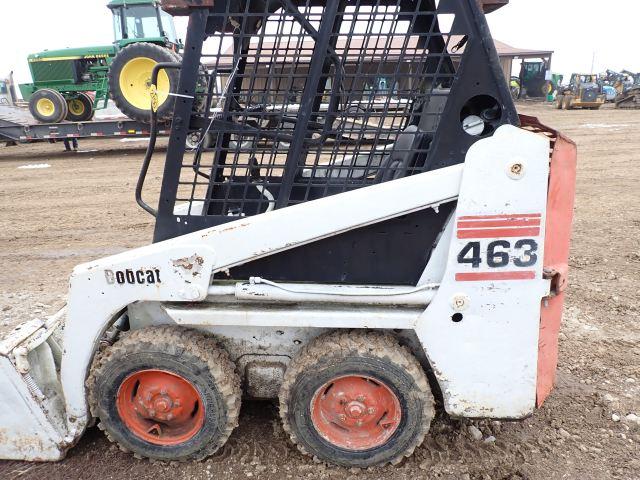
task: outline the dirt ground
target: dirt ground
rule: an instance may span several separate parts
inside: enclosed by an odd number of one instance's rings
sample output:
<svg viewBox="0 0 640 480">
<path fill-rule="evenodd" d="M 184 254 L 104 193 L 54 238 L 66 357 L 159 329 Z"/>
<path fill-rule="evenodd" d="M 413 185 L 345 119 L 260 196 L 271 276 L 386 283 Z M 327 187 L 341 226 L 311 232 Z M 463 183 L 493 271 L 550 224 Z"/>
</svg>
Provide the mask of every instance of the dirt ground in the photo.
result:
<svg viewBox="0 0 640 480">
<path fill-rule="evenodd" d="M 181 478 L 185 479 L 232 478 L 288 479 L 299 478 L 372 479 L 640 479 L 640 365 L 640 111 L 556 111 L 549 106 L 529 103 L 518 106 L 521 113 L 537 115 L 546 123 L 562 130 L 579 144 L 579 166 L 575 225 L 571 258 L 571 282 L 561 335 L 557 387 L 543 407 L 525 421 L 512 423 L 455 421 L 441 414 L 433 423 L 431 434 L 413 456 L 399 465 L 362 471 L 317 465 L 288 445 L 273 403 L 245 403 L 238 427 L 225 447 L 207 461 L 174 466 L 140 461 L 110 445 L 101 432 L 92 428 L 62 462 L 51 464 L 0 462 L 0 479 L 112 479 Z M 134 189 L 145 143 L 113 141 L 81 141 L 81 153 L 63 153 L 60 143 L 0 148 L 0 329 L 6 329 L 17 322 L 52 313 L 62 304 L 73 265 L 151 242 L 153 219 L 134 204 Z M 147 196 L 152 199 L 159 187 L 162 155 L 158 155 L 150 173 Z M 468 428 L 473 425 L 482 431 L 483 440 L 474 440 Z M 47 163 L 49 168 L 20 168 Z"/>
</svg>

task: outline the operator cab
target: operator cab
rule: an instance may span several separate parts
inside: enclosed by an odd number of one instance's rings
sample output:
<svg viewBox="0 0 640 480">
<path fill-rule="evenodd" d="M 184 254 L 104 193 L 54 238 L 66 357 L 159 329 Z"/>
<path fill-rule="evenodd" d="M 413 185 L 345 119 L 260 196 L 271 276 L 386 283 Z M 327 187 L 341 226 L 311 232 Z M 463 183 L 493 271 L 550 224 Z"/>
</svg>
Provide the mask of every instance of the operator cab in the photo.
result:
<svg viewBox="0 0 640 480">
<path fill-rule="evenodd" d="M 173 17 L 161 9 L 156 1 L 142 0 L 113 0 L 108 5 L 113 14 L 114 36 L 114 42 L 122 46 L 130 42 L 143 40 L 155 43 L 162 43 L 176 51 L 180 44 L 176 32 Z"/>
<path fill-rule="evenodd" d="M 411 2 L 392 0 L 367 0 L 352 2 L 309 0 L 231 1 L 210 9 L 187 7 L 195 2 L 167 1 L 173 11 L 189 14 L 189 30 L 180 71 L 180 101 L 175 102 L 173 118 L 191 120 L 173 122 L 157 211 L 140 199 L 147 166 L 142 171 L 136 192 L 140 206 L 156 216 L 155 242 L 161 241 L 228 222 L 389 181 L 463 163 L 468 150 L 476 141 L 490 136 L 502 125 L 520 123 L 495 50 L 483 47 L 491 41 L 480 7 L 485 3 L 426 0 Z M 452 202 L 361 228 L 266 259 L 230 269 L 227 279 L 255 276 L 285 281 L 315 281 L 322 283 L 416 285 L 428 261 L 423 245 L 434 245 L 456 206 Z M 223 76 L 223 95 L 213 95 L 217 76 Z M 194 148 L 185 148 L 188 136 L 195 136 Z M 372 208 L 391 199 L 379 198 L 371 203 Z M 154 145 L 150 141 L 145 166 L 150 160 Z M 208 38 L 208 48 L 203 54 L 203 42 Z M 404 251 L 401 262 L 394 252 Z"/>
<path fill-rule="evenodd" d="M 574 85 L 579 88 L 598 88 L 598 79 L 597 75 L 587 74 L 573 74 L 570 81 L 570 85 Z"/>
</svg>

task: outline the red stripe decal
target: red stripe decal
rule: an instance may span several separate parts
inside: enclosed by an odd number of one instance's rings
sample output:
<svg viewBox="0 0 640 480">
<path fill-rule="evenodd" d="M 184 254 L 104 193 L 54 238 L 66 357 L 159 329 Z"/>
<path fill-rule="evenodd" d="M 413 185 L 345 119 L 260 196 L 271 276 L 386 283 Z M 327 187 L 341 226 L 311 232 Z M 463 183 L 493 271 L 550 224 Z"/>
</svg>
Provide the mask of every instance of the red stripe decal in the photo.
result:
<svg viewBox="0 0 640 480">
<path fill-rule="evenodd" d="M 457 239 L 467 239 L 472 238 L 476 239 L 489 238 L 505 238 L 539 236 L 540 234 L 540 227 L 524 228 L 520 227 L 518 228 L 507 228 L 485 229 L 480 229 L 458 230 L 457 235 Z"/>
<path fill-rule="evenodd" d="M 514 214 L 492 215 L 470 216 L 465 216 L 459 217 L 459 220 L 474 220 L 497 219 L 511 219 L 534 218 L 541 218 L 541 213 L 535 213 L 533 214 Z"/>
<path fill-rule="evenodd" d="M 540 226 L 541 222 L 541 219 L 536 219 L 532 218 L 528 219 L 522 218 L 524 219 L 506 219 L 482 221 L 478 220 L 474 221 L 458 221 L 458 228 L 472 228 L 495 227 L 515 227 Z"/>
<path fill-rule="evenodd" d="M 500 280 L 524 280 L 535 279 L 535 271 L 512 271 L 510 272 L 483 272 L 461 273 L 456 273 L 455 278 L 456 281 L 477 281 Z"/>
</svg>

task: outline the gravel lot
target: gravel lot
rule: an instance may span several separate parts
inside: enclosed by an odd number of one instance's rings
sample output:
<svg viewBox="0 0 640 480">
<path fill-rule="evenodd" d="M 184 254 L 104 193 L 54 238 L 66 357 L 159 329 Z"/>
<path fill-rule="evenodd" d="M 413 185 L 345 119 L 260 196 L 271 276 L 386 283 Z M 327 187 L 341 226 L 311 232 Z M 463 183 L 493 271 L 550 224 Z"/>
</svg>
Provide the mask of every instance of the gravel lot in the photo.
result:
<svg viewBox="0 0 640 480">
<path fill-rule="evenodd" d="M 570 285 L 561 337 L 557 387 L 542 409 L 524 421 L 511 423 L 455 421 L 441 414 L 434 422 L 431 433 L 415 455 L 397 466 L 358 471 L 315 464 L 288 445 L 274 405 L 267 402 L 247 402 L 242 409 L 240 425 L 224 448 L 205 462 L 169 465 L 140 461 L 112 446 L 96 428 L 89 431 L 63 462 L 52 464 L 0 462 L 0 479 L 114 479 L 181 478 L 185 479 L 238 478 L 284 479 L 295 478 L 371 479 L 640 479 L 640 172 L 640 111 L 558 111 L 547 105 L 525 103 L 518 106 L 521 113 L 536 115 L 549 125 L 561 129 L 579 144 L 579 170 Z M 64 300 L 69 273 L 75 264 L 149 243 L 152 233 L 152 219 L 136 206 L 133 192 L 143 152 L 144 143 L 112 141 L 81 141 L 82 153 L 63 153 L 61 143 L 0 148 L 0 265 L 0 330 L 6 330 L 21 321 L 55 312 Z M 159 190 L 161 154 L 149 173 L 148 198 Z M 19 168 L 46 163 L 49 168 Z"/>
</svg>

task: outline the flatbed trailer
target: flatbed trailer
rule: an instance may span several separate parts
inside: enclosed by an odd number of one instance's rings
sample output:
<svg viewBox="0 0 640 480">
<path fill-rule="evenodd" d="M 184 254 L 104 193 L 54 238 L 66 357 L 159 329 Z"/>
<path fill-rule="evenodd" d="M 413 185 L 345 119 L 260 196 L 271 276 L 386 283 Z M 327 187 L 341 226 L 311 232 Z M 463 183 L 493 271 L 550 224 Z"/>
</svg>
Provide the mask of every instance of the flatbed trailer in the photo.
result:
<svg viewBox="0 0 640 480">
<path fill-rule="evenodd" d="M 48 124 L 38 123 L 26 109 L 15 106 L 0 105 L 0 142 L 28 143 L 41 141 L 62 140 L 66 138 L 102 138 L 125 137 L 136 137 L 149 136 L 150 128 L 148 124 L 122 117 L 84 122 L 64 122 Z M 170 122 L 159 125 L 158 135 L 168 135 L 170 131 Z"/>
</svg>

